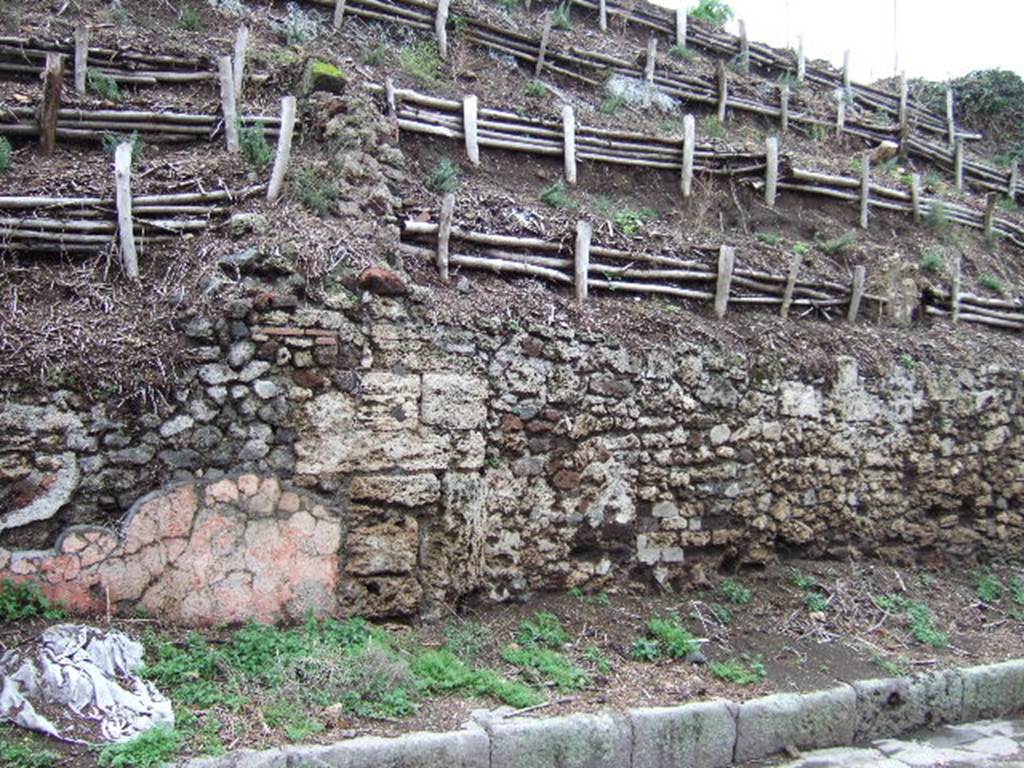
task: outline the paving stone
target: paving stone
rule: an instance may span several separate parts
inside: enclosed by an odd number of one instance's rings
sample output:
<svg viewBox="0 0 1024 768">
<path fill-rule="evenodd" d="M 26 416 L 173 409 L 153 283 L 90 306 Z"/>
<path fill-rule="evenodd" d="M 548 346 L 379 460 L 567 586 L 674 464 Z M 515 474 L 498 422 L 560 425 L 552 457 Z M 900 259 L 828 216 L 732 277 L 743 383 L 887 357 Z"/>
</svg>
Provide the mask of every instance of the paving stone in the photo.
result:
<svg viewBox="0 0 1024 768">
<path fill-rule="evenodd" d="M 968 722 L 982 719 L 999 717 L 1024 709 L 1024 660 L 1014 660 L 1001 663 L 963 669 L 964 694 L 963 699 L 963 719 Z"/>
<path fill-rule="evenodd" d="M 497 723 L 491 727 L 491 768 L 623 768 L 631 764 L 631 731 L 629 722 L 624 716 L 579 714 L 569 716 L 535 720 L 519 720 Z"/>
<path fill-rule="evenodd" d="M 910 678 L 901 678 L 854 681 L 852 685 L 857 695 L 855 740 L 861 742 L 876 738 L 896 736 L 917 728 L 960 722 L 962 715 L 963 682 L 958 671 L 951 670 L 919 675 Z"/>
<path fill-rule="evenodd" d="M 846 745 L 852 743 L 856 721 L 856 695 L 852 687 L 844 685 L 830 690 L 807 694 L 779 694 L 745 702 L 740 705 L 734 756 L 737 762 L 766 757 L 789 748 L 808 749 Z"/>
<path fill-rule="evenodd" d="M 714 768 L 731 765 L 736 737 L 736 705 L 730 702 L 718 701 L 677 707 L 631 710 L 629 714 L 633 735 L 633 766 L 646 768 Z"/>
</svg>

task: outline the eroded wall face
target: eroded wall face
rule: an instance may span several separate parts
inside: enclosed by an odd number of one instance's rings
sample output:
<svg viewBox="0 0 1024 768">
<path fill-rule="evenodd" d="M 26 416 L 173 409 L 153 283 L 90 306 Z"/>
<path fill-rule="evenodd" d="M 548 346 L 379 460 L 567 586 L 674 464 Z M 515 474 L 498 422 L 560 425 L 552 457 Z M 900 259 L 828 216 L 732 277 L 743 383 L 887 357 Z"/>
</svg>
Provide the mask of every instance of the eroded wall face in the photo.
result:
<svg viewBox="0 0 1024 768">
<path fill-rule="evenodd" d="M 894 558 L 967 557 L 1019 550 L 1024 522 L 1018 510 L 1024 489 L 1019 372 L 898 365 L 865 382 L 852 359 L 840 357 L 825 377 L 773 375 L 737 356 L 680 344 L 642 353 L 563 329 L 513 327 L 482 321 L 456 327 L 425 324 L 415 301 L 377 298 L 339 311 L 259 308 L 243 300 L 227 307 L 228 320 L 194 320 L 186 327 L 198 364 L 174 407 L 161 415 L 115 416 L 102 407 L 84 408 L 64 392 L 45 401 L 11 400 L 0 411 L 5 444 L 0 476 L 5 482 L 0 576 L 40 579 L 55 594 L 84 609 L 141 607 L 187 622 L 293 619 L 314 612 L 378 616 L 429 613 L 468 594 L 499 600 L 534 590 L 594 586 L 625 576 L 669 583 L 728 561 L 765 562 L 781 551 Z"/>
</svg>

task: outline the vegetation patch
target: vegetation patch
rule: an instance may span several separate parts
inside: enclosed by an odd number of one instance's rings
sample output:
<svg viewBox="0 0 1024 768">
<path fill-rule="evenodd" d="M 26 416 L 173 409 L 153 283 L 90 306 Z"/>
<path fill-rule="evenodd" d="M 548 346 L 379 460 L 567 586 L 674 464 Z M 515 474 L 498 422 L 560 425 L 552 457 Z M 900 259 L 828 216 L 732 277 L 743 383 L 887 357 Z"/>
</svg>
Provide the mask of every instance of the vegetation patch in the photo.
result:
<svg viewBox="0 0 1024 768">
<path fill-rule="evenodd" d="M 702 21 L 716 28 L 721 28 L 734 17 L 734 11 L 729 5 L 721 0 L 700 0 L 697 6 L 689 11 L 689 15 Z"/>
<path fill-rule="evenodd" d="M 118 83 L 110 75 L 91 69 L 87 71 L 87 86 L 89 90 L 105 100 L 115 102 L 120 101 L 121 97 L 121 92 Z"/>
<path fill-rule="evenodd" d="M 32 582 L 18 582 L 8 579 L 3 579 L 0 583 L 0 621 L 18 621 L 39 618 L 50 620 L 62 619 L 66 617 L 66 612 L 62 604 L 49 600 L 38 585 Z"/>
<path fill-rule="evenodd" d="M 0 173 L 7 170 L 11 167 L 12 146 L 6 136 L 0 136 Z"/>
<path fill-rule="evenodd" d="M 550 206 L 555 208 L 566 209 L 574 209 L 578 207 L 577 203 L 570 197 L 563 181 L 559 181 L 543 190 L 540 196 L 541 201 Z"/>
<path fill-rule="evenodd" d="M 431 41 L 421 41 L 402 49 L 399 55 L 399 67 L 408 74 L 426 83 L 435 84 L 441 79 L 443 63 L 440 57 L 435 43 Z"/>
<path fill-rule="evenodd" d="M 311 166 L 307 166 L 299 170 L 295 177 L 295 188 L 299 199 L 304 206 L 319 217 L 324 218 L 330 213 L 333 206 L 340 194 L 338 187 L 328 179 L 323 171 Z"/>
<path fill-rule="evenodd" d="M 759 659 L 735 659 L 724 662 L 711 662 L 709 668 L 712 674 L 719 679 L 738 685 L 751 685 L 762 681 L 768 675 L 765 666 Z"/>
<path fill-rule="evenodd" d="M 265 137 L 265 126 L 261 121 L 249 126 L 244 126 L 240 124 L 238 129 L 239 145 L 242 155 L 248 164 L 258 169 L 266 167 L 273 160 L 274 154 Z"/>
<path fill-rule="evenodd" d="M 175 755 L 181 745 L 181 735 L 175 731 L 163 726 L 158 726 L 142 733 L 127 742 L 111 744 L 101 749 L 98 758 L 98 765 L 102 768 L 158 768 L 169 762 Z"/>
<path fill-rule="evenodd" d="M 433 170 L 428 181 L 428 186 L 434 191 L 438 193 L 445 193 L 454 192 L 459 186 L 461 179 L 461 168 L 447 156 L 441 158 Z"/>
</svg>

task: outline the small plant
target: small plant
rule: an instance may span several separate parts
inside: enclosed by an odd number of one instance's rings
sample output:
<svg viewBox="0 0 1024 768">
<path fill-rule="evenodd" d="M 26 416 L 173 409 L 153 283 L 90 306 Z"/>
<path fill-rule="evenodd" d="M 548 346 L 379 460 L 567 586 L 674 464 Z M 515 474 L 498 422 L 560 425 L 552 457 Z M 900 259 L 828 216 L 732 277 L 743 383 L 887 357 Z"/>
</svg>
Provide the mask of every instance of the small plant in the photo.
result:
<svg viewBox="0 0 1024 768">
<path fill-rule="evenodd" d="M 474 621 L 456 621 L 449 625 L 445 631 L 446 646 L 455 656 L 464 661 L 469 661 L 477 659 L 490 639 L 490 634 L 486 627 Z"/>
<path fill-rule="evenodd" d="M 339 195 L 339 190 L 335 184 L 327 180 L 322 172 L 313 167 L 305 167 L 298 172 L 295 179 L 295 186 L 299 199 L 306 208 L 322 218 L 327 216 Z"/>
<path fill-rule="evenodd" d="M 725 139 L 726 135 L 726 130 L 724 124 L 715 115 L 708 115 L 700 120 L 701 132 L 710 139 Z"/>
<path fill-rule="evenodd" d="M 554 208 L 571 209 L 578 207 L 576 203 L 569 195 L 562 180 L 544 189 L 540 196 L 541 201 Z"/>
<path fill-rule="evenodd" d="M 828 602 L 824 596 L 815 592 L 809 592 L 804 595 L 804 602 L 808 611 L 812 613 L 824 613 L 828 607 Z"/>
<path fill-rule="evenodd" d="M 1024 580 L 1017 576 L 1013 576 L 1009 581 L 1008 587 L 1009 589 L 1011 598 L 1016 605 L 1024 606 Z"/>
<path fill-rule="evenodd" d="M 377 45 L 364 48 L 361 52 L 361 59 L 363 63 L 369 66 L 378 66 L 384 63 L 387 57 L 387 48 L 382 45 Z"/>
<path fill-rule="evenodd" d="M 606 676 L 611 673 L 613 668 L 611 662 L 597 645 L 589 645 L 584 652 L 584 658 L 593 665 L 598 674 Z"/>
<path fill-rule="evenodd" d="M 630 655 L 634 660 L 649 662 L 657 661 L 661 656 L 661 649 L 658 641 L 650 638 L 638 638 L 633 643 L 630 650 Z"/>
<path fill-rule="evenodd" d="M 827 139 L 829 134 L 828 129 L 824 124 L 818 123 L 812 123 L 809 128 L 809 135 L 812 140 L 819 143 L 823 142 Z"/>
<path fill-rule="evenodd" d="M 59 755 L 51 751 L 34 748 L 27 743 L 16 744 L 0 738 L 0 764 L 6 768 L 51 768 L 57 765 L 59 759 Z"/>
<path fill-rule="evenodd" d="M 689 48 L 685 46 L 676 44 L 669 48 L 668 53 L 672 58 L 684 61 L 691 61 L 695 56 L 694 52 Z"/>
<path fill-rule="evenodd" d="M 650 208 L 644 208 L 637 211 L 627 207 L 614 213 L 612 217 L 613 222 L 618 229 L 626 236 L 631 236 L 639 232 L 643 227 L 645 223 L 658 218 L 658 213 Z"/>
<path fill-rule="evenodd" d="M 402 49 L 399 56 L 399 67 L 408 74 L 426 83 L 436 83 L 441 79 L 442 63 L 435 43 L 431 41 L 422 41 Z"/>
<path fill-rule="evenodd" d="M 898 662 L 887 658 L 877 653 L 872 653 L 872 660 L 881 670 L 895 677 L 901 677 L 907 674 L 906 667 Z"/>
<path fill-rule="evenodd" d="M 727 625 L 731 622 L 733 614 L 729 608 L 719 603 L 712 603 L 709 607 L 714 618 L 722 625 Z"/>
<path fill-rule="evenodd" d="M 262 121 L 249 126 L 238 125 L 238 140 L 242 156 L 249 164 L 258 169 L 266 167 L 273 160 L 274 154 L 265 137 L 265 130 Z"/>
<path fill-rule="evenodd" d="M 733 18 L 734 14 L 733 9 L 726 3 L 721 0 L 700 0 L 696 8 L 692 9 L 689 13 L 693 17 L 701 20 L 716 28 L 721 28 Z"/>
<path fill-rule="evenodd" d="M 789 70 L 787 70 L 779 76 L 777 81 L 780 86 L 789 88 L 791 91 L 799 88 L 801 84 L 794 73 Z"/>
<path fill-rule="evenodd" d="M 184 5 L 179 13 L 178 24 L 181 29 L 188 31 L 196 31 L 200 29 L 201 25 L 201 17 L 198 10 L 190 4 Z"/>
<path fill-rule="evenodd" d="M 998 278 L 990 274 L 980 275 L 977 282 L 981 286 L 1001 296 L 1006 294 L 1006 285 Z"/>
<path fill-rule="evenodd" d="M 790 581 L 798 590 L 805 591 L 815 589 L 817 582 L 815 578 L 804 573 L 797 569 L 793 569 L 790 574 Z"/>
<path fill-rule="evenodd" d="M 526 87 L 526 95 L 532 98 L 541 98 L 547 94 L 547 87 L 541 82 L 537 80 L 532 80 Z"/>
<path fill-rule="evenodd" d="M 734 660 L 724 662 L 711 662 L 709 669 L 714 676 L 724 681 L 739 685 L 748 685 L 755 684 L 763 680 L 767 675 L 767 671 L 763 663 L 758 659 Z"/>
<path fill-rule="evenodd" d="M 752 591 L 748 588 L 732 580 L 727 580 L 720 584 L 717 591 L 727 601 L 735 605 L 745 605 L 751 602 L 753 595 Z"/>
<path fill-rule="evenodd" d="M 817 246 L 823 253 L 831 255 L 839 254 L 855 244 L 858 239 L 858 233 L 852 229 L 839 236 L 831 239 L 818 241 Z"/>
<path fill-rule="evenodd" d="M 671 658 L 684 658 L 698 652 L 700 647 L 695 637 L 682 626 L 678 616 L 673 615 L 666 619 L 655 618 L 650 620 L 647 625 L 648 631 L 660 644 L 667 656 Z"/>
<path fill-rule="evenodd" d="M 943 648 L 949 645 L 948 635 L 938 630 L 935 626 L 935 618 L 929 607 L 922 601 L 909 601 L 906 605 L 906 616 L 913 635 L 918 641 L 934 648 Z"/>
<path fill-rule="evenodd" d="M 783 238 L 777 233 L 765 233 L 757 233 L 757 239 L 761 242 L 771 246 L 776 246 L 780 244 Z"/>
<path fill-rule="evenodd" d="M 9 579 L 5 579 L 0 582 L 0 620 L 7 621 L 15 621 L 34 618 L 42 618 L 51 620 L 64 618 L 66 613 L 62 605 L 47 598 L 37 584 L 30 582 L 16 582 Z"/>
<path fill-rule="evenodd" d="M 9 140 L 4 136 L 0 136 L 0 173 L 7 170 L 11 167 L 12 146 Z"/>
<path fill-rule="evenodd" d="M 167 763 L 173 758 L 181 743 L 181 735 L 175 731 L 163 726 L 158 726 L 142 733 L 129 741 L 108 745 L 101 750 L 98 759 L 98 765 L 102 768 L 157 768 Z"/>
<path fill-rule="evenodd" d="M 454 192 L 459 187 L 461 172 L 460 167 L 448 157 L 442 157 L 438 162 L 431 174 L 428 185 L 433 191 L 440 193 Z"/>
<path fill-rule="evenodd" d="M 87 83 L 88 89 L 100 97 L 108 101 L 120 101 L 121 97 L 121 93 L 117 81 L 107 74 L 91 69 L 87 70 Z"/>
<path fill-rule="evenodd" d="M 607 96 L 603 101 L 600 107 L 600 113 L 608 115 L 613 115 L 617 113 L 626 102 L 625 98 L 623 96 L 611 94 Z"/>
<path fill-rule="evenodd" d="M 933 229 L 938 230 L 943 230 L 948 226 L 949 220 L 945 204 L 939 200 L 932 200 L 925 218 L 926 224 Z"/>
<path fill-rule="evenodd" d="M 899 364 L 905 369 L 909 371 L 914 371 L 917 366 L 917 361 L 910 355 L 904 352 L 899 359 Z"/>
<path fill-rule="evenodd" d="M 317 36 L 318 28 L 318 21 L 313 17 L 308 15 L 295 4 L 291 2 L 288 6 L 288 14 L 284 24 L 284 33 L 287 44 L 293 46 L 300 45 Z"/>
<path fill-rule="evenodd" d="M 559 4 L 552 13 L 552 26 L 557 29 L 566 30 L 571 28 L 570 4 L 568 0 Z"/>
<path fill-rule="evenodd" d="M 792 249 L 793 253 L 801 256 L 805 256 L 810 253 L 812 247 L 808 244 L 803 242 L 798 242 L 793 244 Z"/>
<path fill-rule="evenodd" d="M 562 626 L 557 616 L 548 612 L 536 612 L 531 620 L 521 622 L 517 638 L 520 644 L 528 646 L 546 646 L 552 648 L 560 648 L 569 642 L 569 635 Z"/>
<path fill-rule="evenodd" d="M 997 603 L 1001 600 L 1003 593 L 1003 585 L 997 577 L 990 573 L 979 574 L 976 583 L 978 598 L 983 602 L 990 605 Z"/>
<path fill-rule="evenodd" d="M 937 274 L 941 271 L 943 264 L 942 252 L 935 248 L 929 248 L 925 250 L 920 263 L 920 267 L 922 271 L 932 274 Z"/>
<path fill-rule="evenodd" d="M 571 663 L 564 654 L 550 649 L 536 646 L 507 646 L 502 652 L 502 658 L 507 662 L 518 667 L 539 682 L 551 683 L 562 692 L 569 692 L 583 690 L 591 684 L 590 676 L 582 669 Z"/>
</svg>

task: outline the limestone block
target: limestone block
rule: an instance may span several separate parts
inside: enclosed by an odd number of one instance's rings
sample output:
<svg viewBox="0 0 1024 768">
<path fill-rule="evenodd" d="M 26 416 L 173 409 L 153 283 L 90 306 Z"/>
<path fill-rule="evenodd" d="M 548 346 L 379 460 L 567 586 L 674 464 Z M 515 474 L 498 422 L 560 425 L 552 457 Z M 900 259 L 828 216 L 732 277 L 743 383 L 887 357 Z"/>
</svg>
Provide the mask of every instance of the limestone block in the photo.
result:
<svg viewBox="0 0 1024 768">
<path fill-rule="evenodd" d="M 740 705 L 737 727 L 737 738 L 734 758 L 740 763 L 773 755 L 788 748 L 813 749 L 851 744 L 856 724 L 856 694 L 852 687 L 845 685 L 829 690 L 806 694 L 779 694 L 745 702 Z"/>
<path fill-rule="evenodd" d="M 485 380 L 475 377 L 453 374 L 427 373 L 423 375 L 422 388 L 422 423 L 442 428 L 461 430 L 478 429 L 486 425 L 488 388 Z"/>
<path fill-rule="evenodd" d="M 41 483 L 40 494 L 27 504 L 18 508 L 0 513 L 0 531 L 25 525 L 32 522 L 50 519 L 69 501 L 79 484 L 81 475 L 77 459 L 74 453 L 68 452 L 60 455 L 60 469 Z"/>
<path fill-rule="evenodd" d="M 962 717 L 963 682 L 958 670 L 948 670 L 909 678 L 862 680 L 851 683 L 857 696 L 855 740 L 859 742 L 898 735 L 917 728 L 960 722 Z"/>
<path fill-rule="evenodd" d="M 390 521 L 358 528 L 350 532 L 347 540 L 348 572 L 359 575 L 404 574 L 411 573 L 416 564 L 418 551 L 418 526 L 415 518 L 407 517 L 402 522 Z"/>
<path fill-rule="evenodd" d="M 963 719 L 967 722 L 988 718 L 995 718 L 1021 709 L 1024 705 L 1024 660 L 1014 660 L 1001 663 L 973 667 L 962 670 L 963 680 Z"/>
<path fill-rule="evenodd" d="M 812 386 L 796 381 L 783 381 L 780 386 L 781 413 L 785 416 L 816 419 L 820 418 L 822 406 L 822 394 Z"/>
<path fill-rule="evenodd" d="M 357 501 L 371 501 L 386 505 L 396 505 L 415 507 L 436 502 L 440 496 L 440 482 L 434 474 L 419 474 L 395 476 L 388 475 L 366 476 L 358 476 L 352 479 L 350 489 L 350 497 Z"/>
<path fill-rule="evenodd" d="M 724 700 L 677 707 L 631 710 L 629 716 L 633 734 L 633 765 L 649 768 L 717 768 L 731 765 L 736 737 L 736 705 Z"/>
<path fill-rule="evenodd" d="M 607 715 L 578 714 L 540 720 L 522 720 L 497 723 L 490 727 L 491 768 L 620 768 L 631 765 L 631 731 L 629 719 L 618 715 Z"/>
</svg>

